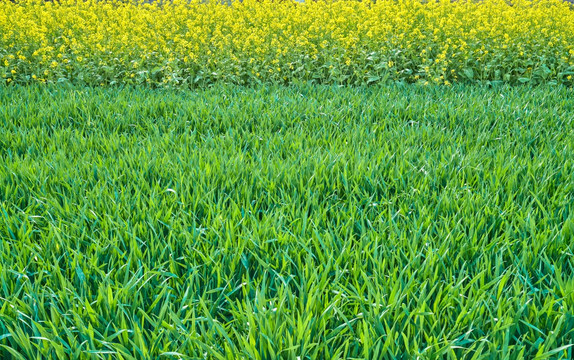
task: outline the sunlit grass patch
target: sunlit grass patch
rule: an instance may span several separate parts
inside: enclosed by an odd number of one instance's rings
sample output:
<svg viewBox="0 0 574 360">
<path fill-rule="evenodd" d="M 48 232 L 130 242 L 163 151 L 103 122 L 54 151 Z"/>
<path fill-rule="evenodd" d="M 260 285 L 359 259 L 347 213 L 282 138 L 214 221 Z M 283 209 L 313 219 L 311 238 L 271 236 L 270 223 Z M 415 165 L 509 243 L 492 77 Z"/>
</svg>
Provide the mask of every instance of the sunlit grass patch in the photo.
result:
<svg viewBox="0 0 574 360">
<path fill-rule="evenodd" d="M 572 358 L 573 313 L 574 146 L 572 89 L 557 87 L 487 89 L 475 87 L 394 87 L 347 88 L 325 87 L 216 87 L 195 92 L 155 91 L 134 88 L 96 89 L 27 86 L 0 90 L 0 357 L 19 359 L 153 359 L 164 358 L 249 359 L 546 358 Z"/>
</svg>

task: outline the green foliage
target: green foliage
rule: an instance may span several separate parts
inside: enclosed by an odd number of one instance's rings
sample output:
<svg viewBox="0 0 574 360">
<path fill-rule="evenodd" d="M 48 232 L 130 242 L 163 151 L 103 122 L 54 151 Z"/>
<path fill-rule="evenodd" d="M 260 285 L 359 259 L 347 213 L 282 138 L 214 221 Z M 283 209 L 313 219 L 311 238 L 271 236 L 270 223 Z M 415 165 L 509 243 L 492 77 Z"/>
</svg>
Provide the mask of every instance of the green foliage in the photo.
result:
<svg viewBox="0 0 574 360">
<path fill-rule="evenodd" d="M 343 88 L 302 86 L 245 88 L 220 86 L 195 92 L 47 87 L 15 87 L 0 89 L 0 358 L 11 359 L 564 359 L 573 357 L 574 311 L 573 248 L 574 220 L 574 114 L 573 89 L 560 88 L 396 87 Z"/>
</svg>

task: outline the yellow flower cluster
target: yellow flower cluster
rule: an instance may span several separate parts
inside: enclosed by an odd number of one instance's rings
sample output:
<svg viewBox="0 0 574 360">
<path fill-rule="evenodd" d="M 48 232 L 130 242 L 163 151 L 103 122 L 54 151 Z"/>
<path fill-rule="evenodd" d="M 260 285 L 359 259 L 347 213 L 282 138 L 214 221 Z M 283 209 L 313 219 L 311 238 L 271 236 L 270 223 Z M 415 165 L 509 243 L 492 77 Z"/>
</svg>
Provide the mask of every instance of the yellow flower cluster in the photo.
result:
<svg viewBox="0 0 574 360">
<path fill-rule="evenodd" d="M 28 1 L 13 2 L 0 0 L 0 78 L 7 82 L 51 82 L 68 81 L 87 84 L 135 84 L 199 86 L 219 81 L 240 84 L 265 82 L 284 83 L 299 81 L 340 84 L 366 84 L 385 81 L 395 81 L 448 84 L 459 81 L 502 82 L 550 82 L 571 84 L 574 73 L 574 12 L 569 3 L 559 0 L 518 0 L 450 1 L 391 0 L 363 1 L 292 1 L 246 0 L 227 3 L 179 0 L 157 3 L 134 3 L 92 0 Z"/>
</svg>

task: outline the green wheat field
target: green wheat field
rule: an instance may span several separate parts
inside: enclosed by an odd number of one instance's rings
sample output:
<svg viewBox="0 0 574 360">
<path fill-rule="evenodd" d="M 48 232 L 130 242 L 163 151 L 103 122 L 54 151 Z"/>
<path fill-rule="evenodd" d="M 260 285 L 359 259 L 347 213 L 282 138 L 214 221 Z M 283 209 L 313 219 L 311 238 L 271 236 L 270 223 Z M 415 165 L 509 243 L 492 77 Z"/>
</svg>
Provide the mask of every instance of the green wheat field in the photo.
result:
<svg viewBox="0 0 574 360">
<path fill-rule="evenodd" d="M 238 87 L 224 84 L 192 92 L 129 87 L 93 88 L 30 85 L 0 89 L 0 358 L 5 359 L 493 359 L 570 359 L 574 357 L 574 89 L 563 87 L 400 86 L 346 87 L 310 85 Z"/>
</svg>

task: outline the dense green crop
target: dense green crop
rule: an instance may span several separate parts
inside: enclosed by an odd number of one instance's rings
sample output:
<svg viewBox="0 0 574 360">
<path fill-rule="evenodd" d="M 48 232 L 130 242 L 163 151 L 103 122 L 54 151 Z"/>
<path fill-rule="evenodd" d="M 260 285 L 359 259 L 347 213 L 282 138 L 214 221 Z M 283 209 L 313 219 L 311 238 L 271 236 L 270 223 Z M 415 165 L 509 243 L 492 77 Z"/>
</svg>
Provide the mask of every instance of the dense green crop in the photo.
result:
<svg viewBox="0 0 574 360">
<path fill-rule="evenodd" d="M 574 106 L 572 89 L 375 87 L 365 88 L 306 87 L 266 88 L 215 87 L 194 93 L 137 89 L 85 89 L 30 86 L 0 89 L 0 357 L 19 359 L 357 359 L 455 359 L 540 359 L 573 358 L 574 312 Z"/>
</svg>

